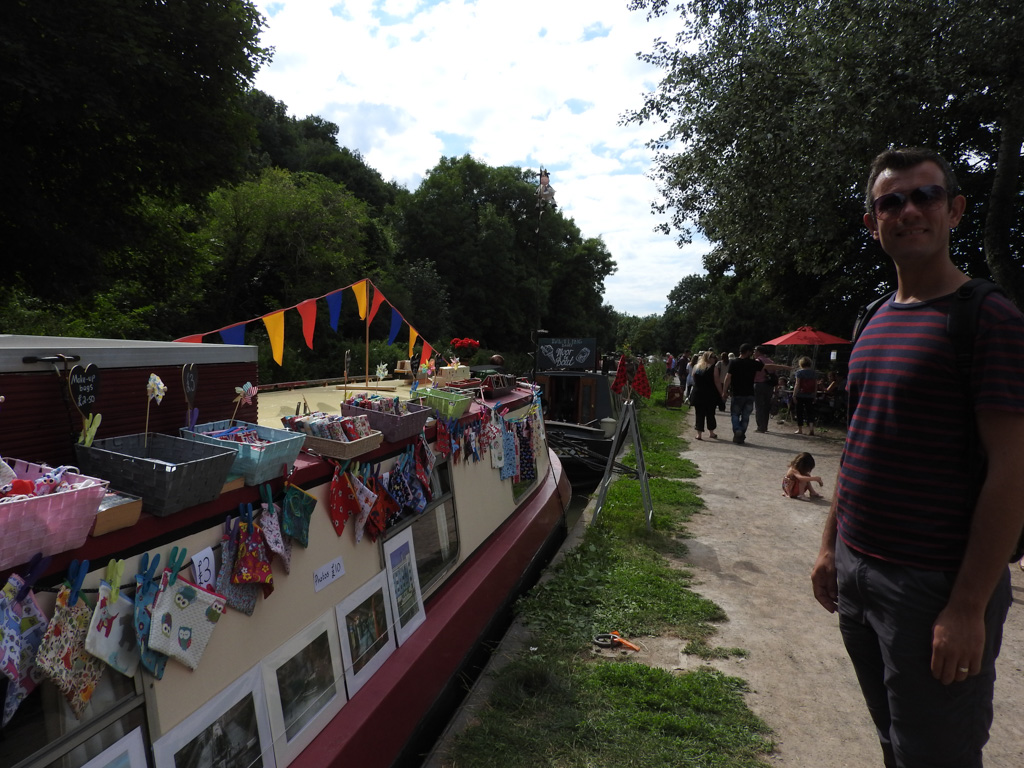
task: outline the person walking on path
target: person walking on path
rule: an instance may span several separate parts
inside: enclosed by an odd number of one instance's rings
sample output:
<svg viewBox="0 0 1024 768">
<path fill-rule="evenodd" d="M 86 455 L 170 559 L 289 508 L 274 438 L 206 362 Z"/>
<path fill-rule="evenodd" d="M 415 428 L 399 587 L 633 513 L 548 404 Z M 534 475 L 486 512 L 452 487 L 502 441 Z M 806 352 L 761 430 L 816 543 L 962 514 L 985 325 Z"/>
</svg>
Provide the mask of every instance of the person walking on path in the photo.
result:
<svg viewBox="0 0 1024 768">
<path fill-rule="evenodd" d="M 850 355 L 848 387 L 851 418 L 832 503 L 811 575 L 814 597 L 828 612 L 839 614 L 839 628 L 873 721 L 887 768 L 980 768 L 993 717 L 995 666 L 1011 596 L 1007 561 L 1024 524 L 1024 374 L 1024 315 L 998 292 L 987 294 L 978 316 L 969 394 L 953 383 L 961 378 L 945 323 L 955 291 L 969 279 L 950 259 L 950 233 L 960 222 L 967 203 L 946 160 L 928 149 L 900 149 L 883 152 L 873 162 L 867 186 L 864 224 L 896 266 L 897 289 L 866 325 Z M 988 460 L 984 472 L 974 473 L 971 446 L 978 442 Z"/>
<path fill-rule="evenodd" d="M 803 434 L 803 428 L 805 421 L 808 426 L 808 434 L 814 436 L 816 415 L 815 408 L 817 395 L 818 377 L 810 357 L 804 356 L 797 361 L 799 368 L 794 373 L 793 399 L 796 419 L 798 427 L 795 434 Z"/>
<path fill-rule="evenodd" d="M 702 353 L 692 372 L 694 383 L 690 397 L 690 401 L 695 411 L 695 423 L 696 439 L 701 441 L 703 432 L 706 423 L 710 438 L 717 438 L 715 431 L 717 427 L 716 410 L 721 400 L 721 383 L 718 377 L 718 370 L 715 365 L 717 359 L 713 352 L 707 351 Z"/>
<path fill-rule="evenodd" d="M 779 379 L 767 366 L 774 362 L 767 354 L 768 348 L 760 345 L 755 348 L 754 359 L 764 363 L 766 367 L 756 373 L 754 380 L 754 409 L 756 428 L 757 433 L 767 433 L 771 414 L 771 404 L 773 395 Z"/>
<path fill-rule="evenodd" d="M 723 386 L 723 398 L 731 393 L 731 402 L 730 409 L 733 433 L 733 443 L 744 444 L 750 417 L 754 407 L 754 378 L 756 373 L 767 367 L 773 370 L 788 370 L 787 366 L 768 364 L 752 358 L 754 347 L 749 342 L 740 345 L 739 356 L 730 362 Z"/>
</svg>

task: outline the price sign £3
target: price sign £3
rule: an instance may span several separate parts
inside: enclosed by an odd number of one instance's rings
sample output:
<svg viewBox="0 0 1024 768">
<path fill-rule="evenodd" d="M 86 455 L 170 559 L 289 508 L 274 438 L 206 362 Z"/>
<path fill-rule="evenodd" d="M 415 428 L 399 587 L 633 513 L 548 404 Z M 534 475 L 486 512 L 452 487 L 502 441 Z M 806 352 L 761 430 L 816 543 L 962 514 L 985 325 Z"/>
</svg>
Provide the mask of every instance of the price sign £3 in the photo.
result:
<svg viewBox="0 0 1024 768">
<path fill-rule="evenodd" d="M 99 368 L 93 363 L 84 368 L 76 365 L 69 371 L 68 382 L 69 392 L 73 403 L 84 419 L 94 412 L 98 396 L 100 375 Z"/>
</svg>

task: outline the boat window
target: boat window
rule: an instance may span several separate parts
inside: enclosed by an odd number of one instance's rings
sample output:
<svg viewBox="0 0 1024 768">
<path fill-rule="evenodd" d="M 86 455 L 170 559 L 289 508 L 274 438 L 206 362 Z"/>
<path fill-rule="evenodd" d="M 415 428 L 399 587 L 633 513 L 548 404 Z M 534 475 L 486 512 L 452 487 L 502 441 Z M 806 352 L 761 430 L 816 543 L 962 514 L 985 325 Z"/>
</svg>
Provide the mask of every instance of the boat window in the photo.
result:
<svg viewBox="0 0 1024 768">
<path fill-rule="evenodd" d="M 459 535 L 457 526 L 455 505 L 452 490 L 450 463 L 446 460 L 439 458 L 433 470 L 431 479 L 432 497 L 424 512 L 412 520 L 388 530 L 385 537 L 389 538 L 407 527 L 411 526 L 421 590 L 424 594 L 447 573 L 459 557 Z"/>
<path fill-rule="evenodd" d="M 3 739 L 0 751 L 0 768 L 9 768 L 13 766 L 39 768 L 70 768 L 83 765 L 135 729 L 145 725 L 144 698 L 138 676 L 134 679 L 109 671 L 103 675 L 81 720 L 76 720 L 57 687 L 50 684 L 40 685 L 26 697 L 3 730 Z"/>
</svg>

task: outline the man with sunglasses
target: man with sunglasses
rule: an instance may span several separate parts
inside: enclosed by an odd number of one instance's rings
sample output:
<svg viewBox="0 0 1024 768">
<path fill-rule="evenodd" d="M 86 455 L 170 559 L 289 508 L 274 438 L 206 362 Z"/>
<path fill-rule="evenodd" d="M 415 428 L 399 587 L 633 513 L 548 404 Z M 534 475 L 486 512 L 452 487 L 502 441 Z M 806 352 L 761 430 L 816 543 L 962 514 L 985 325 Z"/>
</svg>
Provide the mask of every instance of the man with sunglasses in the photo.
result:
<svg viewBox="0 0 1024 768">
<path fill-rule="evenodd" d="M 870 319 L 851 352 L 848 386 L 851 418 L 835 492 L 811 578 L 815 597 L 829 612 L 839 612 L 840 629 L 881 742 L 885 766 L 892 768 L 980 768 L 991 722 L 996 658 L 1011 597 L 1007 563 L 1024 519 L 1024 316 L 999 292 L 987 294 L 978 315 L 969 396 L 963 392 L 946 322 L 955 291 L 969 279 L 950 259 L 950 234 L 964 215 L 966 201 L 946 160 L 927 149 L 898 149 L 877 156 L 867 183 L 865 225 L 897 268 L 897 291 Z M 980 445 L 988 459 L 985 474 L 972 473 L 971 447 Z"/>
</svg>

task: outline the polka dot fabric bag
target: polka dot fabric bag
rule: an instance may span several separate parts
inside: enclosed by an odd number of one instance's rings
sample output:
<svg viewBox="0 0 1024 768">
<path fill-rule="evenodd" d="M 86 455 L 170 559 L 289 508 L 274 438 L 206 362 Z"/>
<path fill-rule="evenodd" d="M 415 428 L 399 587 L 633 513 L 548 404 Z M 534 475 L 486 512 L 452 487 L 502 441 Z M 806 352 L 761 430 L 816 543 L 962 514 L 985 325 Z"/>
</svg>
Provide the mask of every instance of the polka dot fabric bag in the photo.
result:
<svg viewBox="0 0 1024 768">
<path fill-rule="evenodd" d="M 175 577 L 170 569 L 165 569 L 161 577 L 160 588 L 153 605 L 153 621 L 150 629 L 149 644 L 151 648 L 179 661 L 192 669 L 196 669 L 213 633 L 216 624 L 226 610 L 226 598 L 213 592 L 207 591 L 191 583 L 179 574 Z"/>
</svg>

